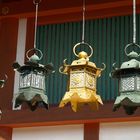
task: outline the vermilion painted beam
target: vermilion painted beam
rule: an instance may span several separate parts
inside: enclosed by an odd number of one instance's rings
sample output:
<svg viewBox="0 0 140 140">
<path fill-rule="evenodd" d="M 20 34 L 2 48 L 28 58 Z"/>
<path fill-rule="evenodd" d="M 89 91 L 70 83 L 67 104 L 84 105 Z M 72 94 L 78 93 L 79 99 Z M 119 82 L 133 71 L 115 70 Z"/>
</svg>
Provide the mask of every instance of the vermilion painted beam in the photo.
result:
<svg viewBox="0 0 140 140">
<path fill-rule="evenodd" d="M 112 109 L 113 103 L 105 103 L 105 105 L 101 106 L 99 109 L 99 111 L 92 111 L 86 106 L 79 112 L 76 113 L 72 111 L 70 107 L 58 108 L 58 106 L 56 107 L 50 107 L 50 109 L 48 110 L 43 109 L 45 108 L 39 108 L 35 111 L 33 112 L 28 109 L 18 110 L 17 111 L 5 110 L 3 113 L 2 119 L 0 124 L 1 126 L 14 127 L 23 127 L 42 126 L 56 125 L 75 124 L 92 123 L 111 122 L 116 122 L 135 121 L 140 121 L 140 108 L 138 109 L 137 110 L 134 115 L 129 116 L 125 114 L 123 109 L 120 109 L 120 110 L 116 112 L 112 112 Z"/>
<path fill-rule="evenodd" d="M 56 23 L 69 21 L 73 21 L 82 19 L 82 0 L 73 0 L 69 1 L 61 0 L 42 0 L 41 4 L 39 6 L 39 12 L 38 16 L 41 17 L 42 17 L 41 22 L 42 23 L 46 22 L 51 23 Z M 87 19 L 100 18 L 105 17 L 116 16 L 127 15 L 132 13 L 132 1 L 130 0 L 116 0 L 118 1 L 110 0 L 101 0 L 103 1 L 95 0 L 89 0 L 87 1 L 86 2 L 86 10 L 87 16 L 86 14 Z M 35 7 L 32 0 L 21 0 L 19 1 L 15 1 L 8 3 L 1 4 L 0 7 L 1 10 L 0 17 L 1 18 L 17 17 L 18 18 L 25 17 L 29 18 L 30 17 L 34 17 L 35 13 Z M 140 0 L 137 0 L 137 12 L 140 13 Z"/>
<path fill-rule="evenodd" d="M 117 8 L 119 7 L 116 7 L 112 9 L 105 9 L 92 11 L 88 11 L 86 14 L 86 20 L 91 19 L 106 18 L 117 16 L 121 16 L 130 15 L 132 14 L 132 10 L 130 6 L 126 6 L 120 9 Z M 38 24 L 39 25 L 52 24 L 56 23 L 60 23 L 69 22 L 78 21 L 82 20 L 82 13 L 78 12 L 73 14 L 71 13 L 63 14 L 56 16 L 57 15 L 47 16 L 48 17 L 43 16 L 39 17 Z M 138 8 L 137 13 L 140 13 L 140 9 L 139 10 Z"/>
</svg>

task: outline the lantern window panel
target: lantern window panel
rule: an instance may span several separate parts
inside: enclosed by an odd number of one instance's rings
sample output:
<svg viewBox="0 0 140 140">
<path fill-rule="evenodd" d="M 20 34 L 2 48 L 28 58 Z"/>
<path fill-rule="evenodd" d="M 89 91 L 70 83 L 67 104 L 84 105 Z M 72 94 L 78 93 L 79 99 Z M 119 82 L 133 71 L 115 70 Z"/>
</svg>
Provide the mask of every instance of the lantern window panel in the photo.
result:
<svg viewBox="0 0 140 140">
<path fill-rule="evenodd" d="M 120 83 L 120 91 L 124 92 L 127 91 L 134 91 L 135 89 L 135 77 L 134 76 L 132 77 L 125 77 L 121 78 Z"/>
<path fill-rule="evenodd" d="M 139 90 L 140 92 L 140 77 L 139 75 L 136 79 L 137 83 L 136 81 L 137 85 L 137 90 Z"/>
<path fill-rule="evenodd" d="M 86 73 L 86 87 L 93 89 L 96 88 L 96 80 L 94 75 L 90 73 Z"/>
<path fill-rule="evenodd" d="M 32 87 L 41 89 L 45 89 L 45 77 L 43 75 L 37 74 L 32 74 L 32 78 L 31 85 Z"/>
<path fill-rule="evenodd" d="M 77 72 L 79 73 L 75 72 L 77 73 L 71 73 L 70 76 L 70 88 L 84 87 L 85 75 L 85 73 L 83 72 Z"/>
<path fill-rule="evenodd" d="M 31 74 L 26 74 L 28 75 L 22 74 L 20 76 L 20 83 L 19 87 L 22 88 L 30 87 L 31 83 Z"/>
</svg>

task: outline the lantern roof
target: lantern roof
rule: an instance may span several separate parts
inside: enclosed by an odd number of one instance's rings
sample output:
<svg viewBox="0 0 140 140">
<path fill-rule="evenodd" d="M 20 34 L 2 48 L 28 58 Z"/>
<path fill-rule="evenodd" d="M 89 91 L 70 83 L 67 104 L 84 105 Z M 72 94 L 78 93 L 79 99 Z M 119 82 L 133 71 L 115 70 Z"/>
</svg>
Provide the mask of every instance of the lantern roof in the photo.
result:
<svg viewBox="0 0 140 140">
<path fill-rule="evenodd" d="M 20 73 L 24 73 L 22 72 L 34 70 L 43 71 L 46 75 L 53 72 L 54 70 L 53 64 L 52 63 L 46 64 L 48 65 L 43 65 L 36 62 L 35 62 L 27 61 L 29 62 L 24 62 L 26 63 L 22 66 L 19 65 L 18 62 L 14 62 L 13 65 L 14 69 L 15 69 Z"/>
<path fill-rule="evenodd" d="M 89 61 L 89 59 L 85 58 L 79 58 L 78 60 L 74 60 L 71 64 L 70 66 L 85 66 L 83 65 L 88 66 L 95 68 L 96 69 L 100 69 L 96 67 L 95 63 Z"/>
<path fill-rule="evenodd" d="M 71 68 L 74 67 L 79 67 L 77 68 L 85 67 L 89 67 L 95 70 L 95 71 L 98 77 L 99 76 L 100 76 L 102 70 L 104 70 L 106 66 L 105 66 L 104 62 L 103 64 L 104 68 L 97 68 L 95 64 L 95 63 L 89 61 L 89 58 L 82 58 L 84 57 L 77 59 L 79 60 L 74 60 L 71 64 L 71 65 L 66 64 L 66 60 L 67 60 L 66 58 L 63 62 L 64 67 L 62 68 L 64 68 L 62 73 L 61 71 L 61 66 L 60 68 L 60 69 L 59 69 L 61 73 L 66 74 L 68 74 Z"/>
<path fill-rule="evenodd" d="M 111 72 L 111 76 L 114 78 L 119 78 L 119 77 L 127 74 L 128 75 L 140 74 L 140 61 L 136 60 L 139 56 L 136 52 L 133 51 L 128 54 L 126 52 L 126 55 L 131 59 L 128 61 L 126 61 L 122 63 L 120 68 L 115 68 L 114 65 L 115 67 L 115 62 L 113 65 L 114 70 Z"/>
<path fill-rule="evenodd" d="M 139 61 L 135 59 L 132 59 L 128 61 L 122 63 L 121 68 L 121 69 L 130 68 L 140 68 L 140 62 Z"/>
</svg>

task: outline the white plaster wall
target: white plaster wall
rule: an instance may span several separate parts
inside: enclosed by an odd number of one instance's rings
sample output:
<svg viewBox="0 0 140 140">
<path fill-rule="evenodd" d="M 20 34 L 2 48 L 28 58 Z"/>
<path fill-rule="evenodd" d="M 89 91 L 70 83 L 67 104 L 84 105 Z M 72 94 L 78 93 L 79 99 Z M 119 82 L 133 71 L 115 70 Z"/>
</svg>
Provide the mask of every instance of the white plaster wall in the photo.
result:
<svg viewBox="0 0 140 140">
<path fill-rule="evenodd" d="M 19 19 L 18 33 L 17 46 L 16 58 L 15 62 L 16 61 L 21 65 L 25 64 L 24 63 L 25 50 L 26 40 L 27 23 L 27 19 L 25 18 L 21 19 Z M 19 73 L 17 72 L 15 72 L 14 85 L 14 92 L 12 93 L 16 94 L 18 92 L 19 84 Z M 13 100 L 13 108 L 14 110 L 18 109 L 22 108 L 20 107 L 15 109 L 14 106 L 15 102 Z"/>
<path fill-rule="evenodd" d="M 104 123 L 100 124 L 100 134 L 99 138 L 101 138 L 98 140 L 140 140 L 140 122 L 125 122 L 123 123 Z"/>
<path fill-rule="evenodd" d="M 84 126 L 82 125 L 66 125 L 64 126 L 52 126 L 38 127 L 22 128 L 17 128 L 13 129 L 13 133 L 12 140 L 84 140 L 84 128 L 83 130 Z"/>
</svg>

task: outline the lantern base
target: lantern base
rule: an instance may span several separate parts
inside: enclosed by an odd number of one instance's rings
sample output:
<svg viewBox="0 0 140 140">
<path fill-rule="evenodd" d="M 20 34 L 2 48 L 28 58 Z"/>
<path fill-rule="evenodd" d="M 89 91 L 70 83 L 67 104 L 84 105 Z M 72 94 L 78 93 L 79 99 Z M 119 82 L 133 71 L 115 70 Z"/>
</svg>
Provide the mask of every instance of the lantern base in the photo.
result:
<svg viewBox="0 0 140 140">
<path fill-rule="evenodd" d="M 24 103 L 25 101 L 33 112 L 38 106 L 38 105 L 42 104 L 47 110 L 49 106 L 48 103 L 48 99 L 47 95 L 44 94 L 47 93 L 43 90 L 41 90 L 33 88 L 27 88 L 25 89 L 20 89 L 18 94 L 16 94 L 14 98 L 15 102 L 15 108 L 20 107 L 18 106 L 22 105 L 23 101 Z"/>
<path fill-rule="evenodd" d="M 99 102 L 100 104 L 104 104 L 103 103 L 99 95 L 96 94 L 96 91 L 95 91 L 88 89 L 73 89 L 68 92 L 66 92 L 61 102 L 60 103 L 59 107 L 64 107 L 69 101 L 71 104 L 72 110 L 75 112 L 80 109 L 82 105 L 87 104 L 91 107 L 92 110 L 98 110 L 98 106 Z"/>
<path fill-rule="evenodd" d="M 126 113 L 126 114 L 130 115 L 134 114 L 134 113 L 138 106 L 139 108 L 140 106 L 140 92 L 130 92 L 126 93 L 122 93 L 119 97 L 118 96 L 114 104 L 113 111 L 114 111 L 118 110 L 122 105 L 124 109 Z"/>
</svg>

